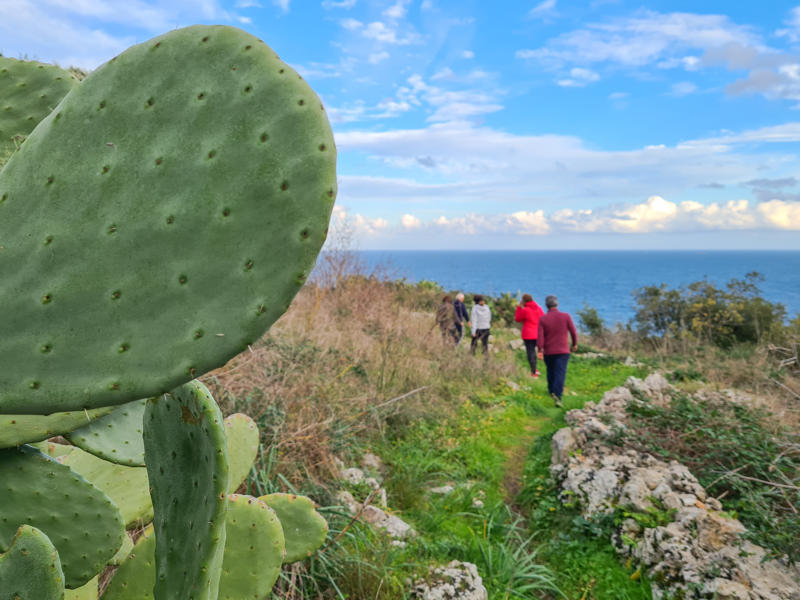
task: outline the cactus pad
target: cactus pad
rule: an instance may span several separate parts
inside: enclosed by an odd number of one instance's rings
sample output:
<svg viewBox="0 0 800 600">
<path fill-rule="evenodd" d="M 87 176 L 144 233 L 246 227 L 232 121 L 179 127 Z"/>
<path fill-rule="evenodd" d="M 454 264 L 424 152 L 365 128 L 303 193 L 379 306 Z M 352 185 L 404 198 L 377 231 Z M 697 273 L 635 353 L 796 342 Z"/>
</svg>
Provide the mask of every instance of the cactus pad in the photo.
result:
<svg viewBox="0 0 800 600">
<path fill-rule="evenodd" d="M 126 527 L 149 523 L 154 515 L 149 490 L 147 471 L 144 467 L 128 467 L 103 460 L 78 448 L 74 448 L 69 454 L 58 459 L 59 462 L 69 467 L 107 495 L 119 509 Z"/>
<path fill-rule="evenodd" d="M 145 467 L 144 456 L 144 447 L 142 437 L 142 420 L 145 408 L 146 400 L 137 400 L 115 408 L 111 413 L 71 432 L 66 436 L 73 444 L 107 461 L 129 466 Z"/>
<path fill-rule="evenodd" d="M 6 553 L 0 555 L 0 600 L 61 600 L 64 596 L 64 579 L 58 553 L 49 538 L 37 528 L 27 525 L 22 525 L 15 534 Z"/>
<path fill-rule="evenodd" d="M 103 600 L 152 600 L 155 581 L 155 537 L 152 526 L 149 526 L 135 544 L 132 550 L 125 560 L 120 564 L 103 595 Z"/>
<path fill-rule="evenodd" d="M 41 529 L 50 539 L 58 551 L 64 574 L 66 587 L 75 588 L 83 585 L 100 572 L 121 545 L 124 529 L 119 510 L 105 494 L 69 468 L 46 456 L 30 446 L 23 446 L 19 449 L 0 450 L 0 551 L 8 548 L 18 525 L 28 524 Z"/>
<path fill-rule="evenodd" d="M 230 481 L 228 491 L 235 492 L 246 478 L 255 460 L 259 445 L 259 431 L 254 421 L 247 415 L 240 413 L 236 413 L 226 417 L 224 421 L 228 448 Z"/>
<path fill-rule="evenodd" d="M 99 591 L 98 584 L 98 576 L 96 576 L 85 585 L 73 590 L 67 589 L 65 592 L 64 600 L 97 600 Z"/>
<path fill-rule="evenodd" d="M 285 538 L 286 550 L 285 563 L 295 562 L 311 556 L 323 543 L 327 535 L 328 529 L 327 521 L 315 510 L 314 504 L 308 497 L 291 494 L 275 493 L 258 498 L 263 501 L 275 511 L 283 528 Z"/>
<path fill-rule="evenodd" d="M 159 398 L 148 401 L 144 417 L 144 439 L 148 473 L 154 510 L 154 525 L 156 537 L 156 565 L 157 573 L 154 594 L 157 600 L 215 600 L 225 540 L 225 511 L 227 503 L 228 465 L 225 432 L 222 416 L 212 396 L 200 382 L 192 381 Z"/>
<path fill-rule="evenodd" d="M 111 406 L 87 411 L 78 411 L 58 413 L 47 415 L 0 415 L 0 448 L 14 447 L 25 443 L 36 442 L 58 435 L 67 433 L 111 412 Z"/>
<path fill-rule="evenodd" d="M 0 168 L 4 157 L 11 153 L 36 126 L 39 122 L 47 116 L 70 90 L 78 84 L 78 79 L 67 71 L 55 66 L 31 61 L 17 60 L 0 56 Z"/>
<path fill-rule="evenodd" d="M 253 497 L 230 494 L 226 517 L 226 543 L 219 592 L 219 600 L 260 600 L 268 597 L 279 574 L 284 555 L 284 538 L 282 529 L 274 511 L 263 502 Z"/>
<path fill-rule="evenodd" d="M 313 90 L 263 42 L 238 29 L 221 26 L 194 26 L 174 31 L 131 48 L 94 71 L 66 96 L 56 111 L 44 119 L 0 173 L 0 306 L 15 319 L 0 319 L 0 412 L 41 414 L 119 404 L 160 394 L 219 366 L 257 340 L 286 308 L 305 280 L 324 241 L 336 192 L 334 141 L 324 109 Z"/>
<path fill-rule="evenodd" d="M 119 566 L 126 560 L 134 548 L 134 544 L 130 536 L 126 534 L 123 540 L 123 544 L 115 555 L 110 559 L 108 564 L 112 566 Z"/>
<path fill-rule="evenodd" d="M 75 446 L 46 441 L 45 441 L 34 443 L 29 445 L 36 448 L 46 455 L 52 458 L 58 458 L 70 453 L 76 449 Z"/>
</svg>

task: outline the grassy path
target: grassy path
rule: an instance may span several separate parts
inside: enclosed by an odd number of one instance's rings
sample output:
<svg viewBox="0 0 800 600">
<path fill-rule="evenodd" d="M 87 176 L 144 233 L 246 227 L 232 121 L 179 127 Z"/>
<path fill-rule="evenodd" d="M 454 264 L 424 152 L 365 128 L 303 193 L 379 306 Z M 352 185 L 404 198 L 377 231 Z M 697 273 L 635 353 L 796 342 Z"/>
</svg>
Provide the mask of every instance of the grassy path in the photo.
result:
<svg viewBox="0 0 800 600">
<path fill-rule="evenodd" d="M 611 360 L 575 358 L 570 364 L 564 411 L 554 407 L 543 380 L 535 381 L 525 378 L 523 364 L 520 368 L 521 390 L 497 389 L 490 395 L 476 395 L 454 408 L 450 418 L 439 422 L 418 422 L 375 450 L 388 463 L 390 474 L 385 482 L 393 509 L 420 532 L 416 540 L 390 558 L 383 568 L 408 573 L 411 564 L 444 563 L 457 559 L 476 563 L 492 599 L 564 597 L 579 600 L 650 600 L 649 585 L 618 560 L 608 540 L 608 530 L 600 524 L 584 520 L 576 509 L 564 508 L 549 477 L 550 435 L 562 425 L 565 411 L 601 397 L 603 392 L 644 371 Z M 449 494 L 430 493 L 431 488 L 452 484 L 455 490 Z"/>
</svg>

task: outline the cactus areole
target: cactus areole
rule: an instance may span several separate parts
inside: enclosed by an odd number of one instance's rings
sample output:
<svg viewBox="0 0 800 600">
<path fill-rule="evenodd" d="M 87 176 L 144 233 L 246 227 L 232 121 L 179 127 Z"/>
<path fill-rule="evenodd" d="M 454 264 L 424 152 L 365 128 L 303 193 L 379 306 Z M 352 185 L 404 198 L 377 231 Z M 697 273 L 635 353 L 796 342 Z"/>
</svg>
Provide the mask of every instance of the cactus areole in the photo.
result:
<svg viewBox="0 0 800 600">
<path fill-rule="evenodd" d="M 0 173 L 0 414 L 45 414 L 113 405 L 160 394 L 221 365 L 255 341 L 284 312 L 309 273 L 325 238 L 336 191 L 334 139 L 322 104 L 312 89 L 263 42 L 240 30 L 222 26 L 195 26 L 177 30 L 133 47 L 100 67 L 71 91 L 33 131 Z"/>
</svg>

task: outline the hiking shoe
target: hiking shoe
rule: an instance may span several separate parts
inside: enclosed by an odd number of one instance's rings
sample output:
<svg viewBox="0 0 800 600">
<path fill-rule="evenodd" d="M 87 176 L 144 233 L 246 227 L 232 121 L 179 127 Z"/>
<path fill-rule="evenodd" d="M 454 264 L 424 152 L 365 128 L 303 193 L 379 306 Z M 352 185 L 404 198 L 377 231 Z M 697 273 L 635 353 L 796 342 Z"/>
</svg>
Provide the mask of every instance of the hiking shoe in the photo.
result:
<svg viewBox="0 0 800 600">
<path fill-rule="evenodd" d="M 551 396 L 554 400 L 554 403 L 556 407 L 561 407 L 563 406 L 561 398 L 559 397 L 555 394 L 551 394 Z"/>
<path fill-rule="evenodd" d="M 535 373 L 531 373 L 531 377 L 535 379 L 538 379 L 539 377 L 539 373 L 537 372 Z"/>
</svg>

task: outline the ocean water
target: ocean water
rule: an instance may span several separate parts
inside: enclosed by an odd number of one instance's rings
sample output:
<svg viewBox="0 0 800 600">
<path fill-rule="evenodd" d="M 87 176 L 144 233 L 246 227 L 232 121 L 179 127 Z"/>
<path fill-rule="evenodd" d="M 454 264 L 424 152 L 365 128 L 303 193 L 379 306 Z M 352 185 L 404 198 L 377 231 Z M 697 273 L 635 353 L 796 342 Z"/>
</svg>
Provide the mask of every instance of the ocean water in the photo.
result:
<svg viewBox="0 0 800 600">
<path fill-rule="evenodd" d="M 770 301 L 784 303 L 790 316 L 800 313 L 800 251 L 359 251 L 360 256 L 368 268 L 377 269 L 395 279 L 404 277 L 411 282 L 426 280 L 437 281 L 444 289 L 498 295 L 504 292 L 530 294 L 543 306 L 545 296 L 551 294 L 558 296 L 561 310 L 573 313 L 587 304 L 596 308 L 607 323 L 626 323 L 635 315 L 632 290 L 645 286 L 666 283 L 670 288 L 705 279 L 721 286 L 733 278 L 742 279 L 748 272 L 757 271 L 766 278 L 760 285 L 763 297 Z"/>
</svg>

